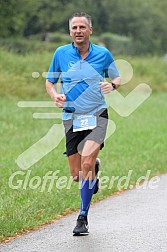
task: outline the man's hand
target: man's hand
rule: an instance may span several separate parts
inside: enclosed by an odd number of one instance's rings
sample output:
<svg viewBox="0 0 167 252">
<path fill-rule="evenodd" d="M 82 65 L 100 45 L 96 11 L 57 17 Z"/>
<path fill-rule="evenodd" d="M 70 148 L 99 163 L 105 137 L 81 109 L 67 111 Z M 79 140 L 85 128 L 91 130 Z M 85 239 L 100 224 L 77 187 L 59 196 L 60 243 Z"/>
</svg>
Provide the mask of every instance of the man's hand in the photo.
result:
<svg viewBox="0 0 167 252">
<path fill-rule="evenodd" d="M 105 94 L 110 93 L 113 89 L 112 84 L 110 82 L 104 81 L 105 82 L 100 82 L 100 87 L 103 93 Z"/>
<path fill-rule="evenodd" d="M 110 82 L 107 82 L 104 78 L 104 81 L 102 82 L 100 82 L 100 87 L 103 93 L 105 94 L 109 93 L 114 90 L 118 88 L 120 85 L 121 81 L 121 77 L 119 76 L 117 77 L 116 77 L 112 79 L 110 79 Z M 112 83 L 114 84 L 115 88 L 113 87 Z"/>
<path fill-rule="evenodd" d="M 54 94 L 54 96 L 52 98 L 54 102 L 57 107 L 62 108 L 64 107 L 64 103 L 66 100 L 66 96 L 63 94 Z"/>
<path fill-rule="evenodd" d="M 62 108 L 64 107 L 64 103 L 66 100 L 66 96 L 63 94 L 58 94 L 55 89 L 54 84 L 47 80 L 46 81 L 46 89 L 51 98 L 57 107 Z"/>
</svg>

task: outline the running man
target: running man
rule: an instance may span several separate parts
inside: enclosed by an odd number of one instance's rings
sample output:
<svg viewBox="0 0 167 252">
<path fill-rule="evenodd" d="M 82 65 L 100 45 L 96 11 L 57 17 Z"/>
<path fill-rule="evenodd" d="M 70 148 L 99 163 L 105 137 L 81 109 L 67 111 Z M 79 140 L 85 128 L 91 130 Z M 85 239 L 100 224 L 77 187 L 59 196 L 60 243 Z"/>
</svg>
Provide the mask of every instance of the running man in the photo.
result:
<svg viewBox="0 0 167 252">
<path fill-rule="evenodd" d="M 76 235 L 88 233 L 88 221 L 87 217 L 93 193 L 97 193 L 99 180 L 97 174 L 99 170 L 100 161 L 97 157 L 100 149 L 104 147 L 104 141 L 106 133 L 108 118 L 108 113 L 104 95 L 118 88 L 121 80 L 113 59 L 112 54 L 106 48 L 90 43 L 90 36 L 92 33 L 92 26 L 91 17 L 87 14 L 82 12 L 80 13 L 74 13 L 69 20 L 69 25 L 70 35 L 74 42 L 60 47 L 55 51 L 47 76 L 46 85 L 46 89 L 56 106 L 63 108 L 62 112 L 62 116 L 66 137 L 66 153 L 68 160 L 71 175 L 73 176 L 73 180 L 78 182 L 80 179 L 80 174 L 82 174 L 80 191 L 81 201 L 80 212 L 73 233 Z M 60 93 L 56 92 L 55 85 L 60 77 L 61 87 Z M 109 82 L 104 79 L 109 77 Z"/>
</svg>

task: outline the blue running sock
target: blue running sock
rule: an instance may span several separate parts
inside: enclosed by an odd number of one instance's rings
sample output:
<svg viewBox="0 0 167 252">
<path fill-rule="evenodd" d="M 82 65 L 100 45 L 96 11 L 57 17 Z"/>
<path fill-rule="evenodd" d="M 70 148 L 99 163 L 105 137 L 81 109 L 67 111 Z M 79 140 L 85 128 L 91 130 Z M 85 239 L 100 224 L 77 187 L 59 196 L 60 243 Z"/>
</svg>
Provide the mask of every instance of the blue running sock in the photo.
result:
<svg viewBox="0 0 167 252">
<path fill-rule="evenodd" d="M 80 191 L 81 195 L 81 201 L 80 214 L 78 214 L 82 216 L 86 216 L 88 215 L 88 211 L 90 206 L 90 204 L 92 197 L 95 187 L 96 178 L 92 179 L 94 180 L 86 180 L 82 179 L 81 187 Z"/>
</svg>

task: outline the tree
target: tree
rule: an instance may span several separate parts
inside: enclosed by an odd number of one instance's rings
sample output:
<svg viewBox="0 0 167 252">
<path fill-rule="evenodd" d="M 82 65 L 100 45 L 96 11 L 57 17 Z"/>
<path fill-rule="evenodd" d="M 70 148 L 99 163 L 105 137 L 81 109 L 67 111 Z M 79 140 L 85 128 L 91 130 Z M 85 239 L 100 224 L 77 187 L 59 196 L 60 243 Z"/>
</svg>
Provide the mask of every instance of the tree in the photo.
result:
<svg viewBox="0 0 167 252">
<path fill-rule="evenodd" d="M 88 13 L 92 16 L 93 26 L 93 34 L 98 35 L 105 32 L 108 32 L 129 37 L 133 40 L 133 44 L 135 48 L 136 53 L 142 52 L 147 53 L 159 52 L 163 53 L 167 51 L 167 20 L 166 18 L 167 0 L 123 0 L 125 1 L 119 0 L 95 0 L 70 0 L 72 1 L 64 0 L 0 0 L 0 23 L 1 37 L 22 36 L 28 36 L 34 34 L 38 34 L 50 32 L 57 32 L 68 33 L 68 20 L 73 12 L 84 11 Z"/>
<path fill-rule="evenodd" d="M 23 35 L 23 33 L 25 26 L 26 21 L 29 14 L 30 13 L 32 13 L 33 8 L 34 8 L 38 1 L 39 0 L 30 0 L 26 1 L 20 0 L 4 0 L 6 1 L 1 0 L 0 3 L 0 28 L 1 32 L 0 36 L 3 37 L 9 37 L 15 35 Z"/>
</svg>

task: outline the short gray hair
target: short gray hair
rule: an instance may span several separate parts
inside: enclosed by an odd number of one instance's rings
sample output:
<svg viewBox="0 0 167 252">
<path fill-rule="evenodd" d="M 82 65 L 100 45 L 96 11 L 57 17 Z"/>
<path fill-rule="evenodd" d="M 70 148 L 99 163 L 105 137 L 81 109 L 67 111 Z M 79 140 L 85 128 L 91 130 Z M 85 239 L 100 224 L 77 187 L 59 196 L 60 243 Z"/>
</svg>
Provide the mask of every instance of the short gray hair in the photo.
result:
<svg viewBox="0 0 167 252">
<path fill-rule="evenodd" d="M 93 27 L 92 26 L 91 16 L 84 12 L 77 12 L 73 14 L 69 19 L 69 27 L 70 29 L 71 22 L 74 17 L 85 17 L 87 19 L 89 27 Z"/>
</svg>

